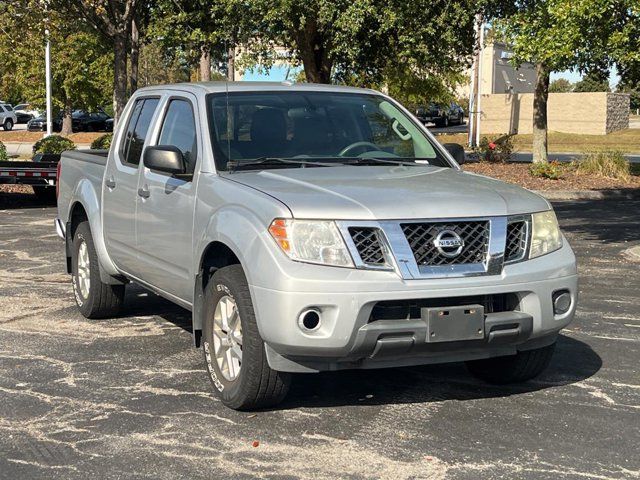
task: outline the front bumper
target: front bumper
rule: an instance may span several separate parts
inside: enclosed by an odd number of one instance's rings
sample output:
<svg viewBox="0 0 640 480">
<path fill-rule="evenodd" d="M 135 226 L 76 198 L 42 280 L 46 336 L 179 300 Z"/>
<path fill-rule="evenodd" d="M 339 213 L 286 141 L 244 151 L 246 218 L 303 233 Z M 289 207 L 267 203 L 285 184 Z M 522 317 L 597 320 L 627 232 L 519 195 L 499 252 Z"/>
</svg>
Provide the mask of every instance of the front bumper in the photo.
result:
<svg viewBox="0 0 640 480">
<path fill-rule="evenodd" d="M 552 343 L 560 330 L 573 320 L 577 302 L 578 283 L 573 252 L 565 241 L 565 246 L 556 252 L 536 259 L 505 266 L 501 275 L 479 277 L 420 280 L 401 280 L 394 272 L 355 272 L 351 275 L 339 272 L 340 277 L 331 282 L 326 277 L 313 288 L 305 274 L 313 274 L 317 266 L 296 266 L 295 277 L 289 276 L 287 285 L 301 287 L 296 291 L 252 285 L 251 289 L 260 333 L 267 345 L 267 355 L 272 368 L 283 371 L 315 371 L 348 368 L 368 368 L 468 360 L 513 354 L 520 350 L 536 348 Z M 427 340 L 427 324 L 419 318 L 402 318 L 371 321 L 372 310 L 379 301 L 435 300 L 441 306 L 448 306 L 448 302 L 456 298 L 508 294 L 517 299 L 517 305 L 508 311 L 487 315 L 484 339 L 430 344 Z M 297 325 L 300 313 L 309 308 L 317 309 L 321 315 L 321 324 L 315 331 L 305 331 Z M 558 290 L 568 290 L 572 298 L 570 310 L 561 315 L 554 314 L 551 295 Z M 501 323 L 513 331 L 491 339 L 491 325 Z"/>
</svg>

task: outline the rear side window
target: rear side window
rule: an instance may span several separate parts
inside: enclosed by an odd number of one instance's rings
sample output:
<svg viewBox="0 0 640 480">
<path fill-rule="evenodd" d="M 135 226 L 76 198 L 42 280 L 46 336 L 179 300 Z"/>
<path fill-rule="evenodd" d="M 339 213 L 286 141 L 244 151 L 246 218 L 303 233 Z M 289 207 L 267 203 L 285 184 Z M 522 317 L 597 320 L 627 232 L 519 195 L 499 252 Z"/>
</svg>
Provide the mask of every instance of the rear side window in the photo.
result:
<svg viewBox="0 0 640 480">
<path fill-rule="evenodd" d="M 158 145 L 171 145 L 177 147 L 183 154 L 187 167 L 187 172 L 192 173 L 195 168 L 195 164 L 197 156 L 197 141 L 195 120 L 192 106 L 190 102 L 185 100 L 175 99 L 170 101 L 163 123 Z"/>
<path fill-rule="evenodd" d="M 136 166 L 139 164 L 145 139 L 156 108 L 160 100 L 156 98 L 137 99 L 128 123 L 124 139 L 120 151 L 121 157 L 125 163 Z"/>
</svg>

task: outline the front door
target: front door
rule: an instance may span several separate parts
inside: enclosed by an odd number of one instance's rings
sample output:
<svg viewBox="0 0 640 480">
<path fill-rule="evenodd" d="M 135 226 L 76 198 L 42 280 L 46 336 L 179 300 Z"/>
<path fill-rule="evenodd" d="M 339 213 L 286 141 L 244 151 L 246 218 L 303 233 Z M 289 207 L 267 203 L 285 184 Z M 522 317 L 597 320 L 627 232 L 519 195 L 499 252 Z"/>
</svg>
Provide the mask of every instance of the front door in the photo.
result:
<svg viewBox="0 0 640 480">
<path fill-rule="evenodd" d="M 159 98 L 139 98 L 135 102 L 129 116 L 124 118 L 127 123 L 127 128 L 121 132 L 122 138 L 113 140 L 120 143 L 113 153 L 113 161 L 107 162 L 107 169 L 105 173 L 103 188 L 103 216 L 104 234 L 110 254 L 112 260 L 120 270 L 133 275 L 139 275 L 139 267 L 136 241 L 135 216 L 138 201 L 137 188 L 141 156 L 148 130 L 159 102 Z"/>
<path fill-rule="evenodd" d="M 192 235 L 196 187 L 193 180 L 173 177 L 163 173 L 152 171 L 145 167 L 141 171 L 138 187 L 139 203 L 136 218 L 138 237 L 138 249 L 145 280 L 154 286 L 187 302 L 192 302 L 193 292 L 193 276 L 191 267 L 193 255 L 193 239 Z M 195 97 L 185 94 L 170 97 L 164 104 L 161 126 L 156 133 L 155 145 L 169 145 L 177 147 L 182 153 L 186 163 L 188 173 L 194 173 L 199 152 L 198 144 L 199 136 L 196 122 L 197 114 L 197 105 Z"/>
</svg>

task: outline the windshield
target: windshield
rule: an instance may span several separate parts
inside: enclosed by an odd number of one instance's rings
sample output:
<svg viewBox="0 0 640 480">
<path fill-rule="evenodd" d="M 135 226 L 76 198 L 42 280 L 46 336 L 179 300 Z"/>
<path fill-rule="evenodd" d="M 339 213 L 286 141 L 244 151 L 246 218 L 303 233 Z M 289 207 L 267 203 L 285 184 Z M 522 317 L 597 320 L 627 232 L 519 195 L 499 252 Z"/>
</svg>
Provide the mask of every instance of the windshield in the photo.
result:
<svg viewBox="0 0 640 480">
<path fill-rule="evenodd" d="M 446 167 L 451 166 L 416 124 L 393 103 L 379 95 L 371 94 L 296 91 L 292 92 L 234 92 L 227 94 L 210 94 L 207 99 L 210 129 L 217 169 L 223 171 L 241 167 L 266 168 L 270 167 L 289 168 L 304 166 L 326 166 L 336 164 L 368 164 L 377 163 L 428 164 Z"/>
</svg>

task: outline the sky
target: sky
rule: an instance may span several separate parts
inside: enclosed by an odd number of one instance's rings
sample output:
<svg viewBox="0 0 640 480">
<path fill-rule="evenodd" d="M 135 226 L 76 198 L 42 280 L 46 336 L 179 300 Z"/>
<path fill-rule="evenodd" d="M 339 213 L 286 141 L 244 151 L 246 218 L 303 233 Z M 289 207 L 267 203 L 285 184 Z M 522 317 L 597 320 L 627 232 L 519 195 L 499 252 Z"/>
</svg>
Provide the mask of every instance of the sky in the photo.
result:
<svg viewBox="0 0 640 480">
<path fill-rule="evenodd" d="M 287 80 L 287 72 L 289 75 L 289 80 L 292 80 L 296 73 L 293 68 L 289 71 L 288 67 L 280 66 L 274 66 L 268 74 L 257 72 L 246 72 L 242 80 L 251 81 L 275 81 L 277 82 Z M 551 74 L 551 81 L 560 78 L 564 78 L 573 83 L 579 81 L 582 77 L 580 73 L 574 70 L 569 70 L 561 72 L 555 72 Z M 614 66 L 611 71 L 610 84 L 613 89 L 620 79 Z"/>
</svg>

